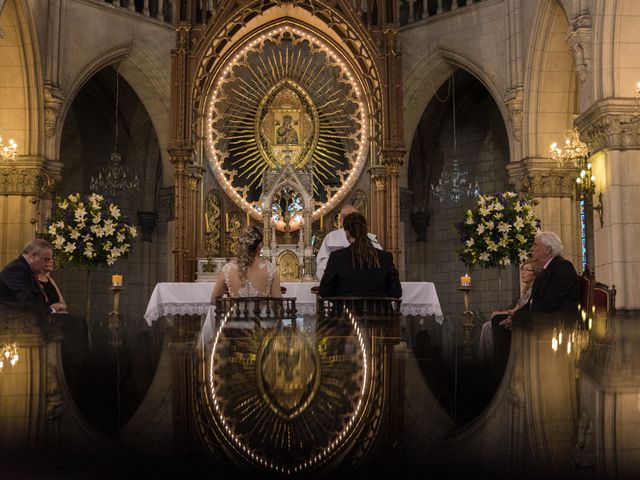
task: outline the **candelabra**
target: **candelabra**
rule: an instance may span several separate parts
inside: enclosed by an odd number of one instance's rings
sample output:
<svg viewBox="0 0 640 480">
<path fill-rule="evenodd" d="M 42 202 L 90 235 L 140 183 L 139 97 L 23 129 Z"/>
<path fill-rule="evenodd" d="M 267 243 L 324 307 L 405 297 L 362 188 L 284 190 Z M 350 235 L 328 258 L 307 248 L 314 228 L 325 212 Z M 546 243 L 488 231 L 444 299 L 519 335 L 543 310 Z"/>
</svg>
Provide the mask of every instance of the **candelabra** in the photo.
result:
<svg viewBox="0 0 640 480">
<path fill-rule="evenodd" d="M 119 102 L 119 71 L 116 71 L 116 90 L 115 113 L 115 133 L 114 150 L 110 156 L 110 162 L 99 172 L 97 177 L 91 176 L 89 184 L 90 191 L 106 194 L 113 197 L 120 191 L 126 191 L 133 192 L 138 188 L 139 182 L 138 178 L 134 171 L 123 164 L 121 154 L 117 151 L 118 145 L 118 124 Z"/>
<path fill-rule="evenodd" d="M 470 292 L 472 289 L 469 276 L 465 276 L 469 281 L 464 283 L 458 287 L 458 291 L 463 292 L 464 299 L 463 322 L 463 358 L 471 359 L 473 355 L 473 350 L 472 348 L 473 344 L 472 333 L 475 315 L 470 309 Z"/>
<path fill-rule="evenodd" d="M 442 175 L 437 184 L 431 184 L 430 188 L 432 197 L 438 199 L 442 204 L 446 199 L 456 203 L 465 198 L 476 196 L 480 194 L 478 182 L 476 181 L 474 186 L 468 178 L 468 172 L 461 167 L 457 159 L 456 124 L 455 80 L 452 74 L 449 80 L 451 85 L 452 101 L 452 118 L 453 140 L 453 157 L 451 161 L 451 167 L 447 169 L 446 156 L 443 165 Z"/>
<path fill-rule="evenodd" d="M 122 156 L 115 150 L 110 157 L 110 163 L 105 166 L 102 171 L 99 172 L 97 177 L 91 177 L 89 186 L 91 191 L 96 192 L 100 192 L 114 197 L 120 191 L 133 191 L 137 189 L 139 182 L 137 175 L 122 164 Z"/>
<path fill-rule="evenodd" d="M 596 186 L 596 178 L 592 170 L 592 165 L 589 159 L 589 148 L 580 138 L 577 128 L 573 128 L 565 133 L 564 147 L 560 148 L 555 142 L 550 145 L 550 154 L 560 167 L 574 168 L 576 172 L 576 191 L 580 209 L 580 232 L 582 256 L 582 268 L 586 268 L 588 263 L 593 264 L 593 211 L 598 212 L 600 219 L 600 227 L 604 225 L 603 218 L 602 193 L 598 195 L 599 203 L 596 207 L 593 203 L 593 196 Z"/>
<path fill-rule="evenodd" d="M 581 170 L 588 156 L 589 151 L 587 145 L 581 141 L 577 128 L 573 128 L 565 133 L 565 140 L 564 147 L 560 148 L 556 142 L 552 143 L 550 147 L 552 158 L 557 161 L 560 167 L 568 167 L 572 166 L 577 169 Z"/>
<path fill-rule="evenodd" d="M 0 374 L 5 366 L 4 364 L 8 362 L 11 367 L 12 367 L 18 362 L 19 358 L 18 350 L 19 351 L 17 342 L 5 342 L 0 349 Z"/>
<path fill-rule="evenodd" d="M 4 146 L 2 137 L 0 135 L 0 157 L 5 164 L 8 164 L 15 161 L 17 149 L 17 144 L 13 139 L 9 139 L 8 144 Z"/>
</svg>

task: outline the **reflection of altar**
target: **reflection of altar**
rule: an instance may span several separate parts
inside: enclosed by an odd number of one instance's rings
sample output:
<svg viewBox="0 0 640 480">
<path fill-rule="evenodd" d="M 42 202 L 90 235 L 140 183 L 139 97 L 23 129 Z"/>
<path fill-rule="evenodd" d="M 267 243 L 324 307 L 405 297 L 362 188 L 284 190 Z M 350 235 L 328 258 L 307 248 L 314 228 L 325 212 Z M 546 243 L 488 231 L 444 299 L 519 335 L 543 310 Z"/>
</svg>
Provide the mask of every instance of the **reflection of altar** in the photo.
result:
<svg viewBox="0 0 640 480">
<path fill-rule="evenodd" d="M 158 283 L 154 289 L 148 304 L 144 317 L 149 325 L 162 316 L 181 315 L 206 315 L 210 306 L 210 296 L 215 284 L 207 282 L 186 282 L 184 283 Z M 429 316 L 434 316 L 438 323 L 442 323 L 443 317 L 434 283 L 429 282 L 402 282 L 403 293 L 401 311 L 402 315 Z M 281 284 L 287 289 L 285 297 L 296 297 L 296 308 L 299 315 L 314 314 L 316 309 L 316 295 L 311 292 L 312 287 L 319 285 L 319 282 L 285 282 Z"/>
</svg>

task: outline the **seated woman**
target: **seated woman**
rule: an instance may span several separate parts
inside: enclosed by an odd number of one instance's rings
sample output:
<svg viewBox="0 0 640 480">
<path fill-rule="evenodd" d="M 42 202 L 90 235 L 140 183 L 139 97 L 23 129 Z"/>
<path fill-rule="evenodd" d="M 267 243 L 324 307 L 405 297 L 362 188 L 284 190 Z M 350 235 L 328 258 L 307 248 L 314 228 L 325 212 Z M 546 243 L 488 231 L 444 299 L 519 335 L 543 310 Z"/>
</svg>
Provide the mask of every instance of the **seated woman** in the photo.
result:
<svg viewBox="0 0 640 480">
<path fill-rule="evenodd" d="M 37 273 L 37 278 L 45 296 L 46 302 L 48 306 L 54 308 L 56 313 L 67 313 L 67 305 L 56 283 L 50 275 L 54 268 L 54 262 L 53 258 L 49 258 L 44 263 L 43 270 Z"/>
<path fill-rule="evenodd" d="M 51 317 L 62 332 L 64 336 L 61 346 L 61 353 L 66 382 L 75 396 L 83 381 L 80 377 L 83 364 L 85 360 L 87 347 L 89 339 L 88 328 L 85 319 L 68 313 L 68 307 L 58 286 L 51 276 L 55 263 L 51 257 L 44 264 L 43 271 L 36 274 L 40 286 L 44 294 L 47 305 L 55 310 Z"/>
<path fill-rule="evenodd" d="M 527 305 L 531 296 L 532 288 L 537 272 L 535 260 L 529 258 L 520 266 L 520 295 L 516 300 L 512 307 L 503 311 L 494 311 L 491 316 L 491 319 L 483 324 L 480 336 L 478 355 L 479 362 L 486 364 L 490 363 L 493 359 L 495 350 L 494 339 L 497 337 L 501 343 L 508 342 L 509 338 L 507 330 L 511 330 L 512 319 L 512 315 L 518 310 Z M 499 349 L 504 350 L 504 345 L 500 345 Z"/>
<path fill-rule="evenodd" d="M 330 255 L 319 288 L 319 295 L 323 297 L 340 296 L 363 297 L 389 297 L 400 298 L 402 294 L 402 288 L 399 279 L 399 274 L 393 263 L 393 256 L 388 252 L 375 248 L 368 236 L 367 219 L 357 211 L 347 215 L 343 221 L 343 227 L 350 245 L 345 248 L 333 251 Z"/>
<path fill-rule="evenodd" d="M 225 264 L 218 275 L 215 286 L 211 295 L 211 303 L 215 305 L 217 297 L 222 297 L 226 292 L 230 297 L 281 297 L 280 280 L 276 267 L 266 259 L 260 259 L 263 237 L 261 230 L 254 226 L 248 226 L 239 237 L 239 245 L 238 258 Z"/>
</svg>

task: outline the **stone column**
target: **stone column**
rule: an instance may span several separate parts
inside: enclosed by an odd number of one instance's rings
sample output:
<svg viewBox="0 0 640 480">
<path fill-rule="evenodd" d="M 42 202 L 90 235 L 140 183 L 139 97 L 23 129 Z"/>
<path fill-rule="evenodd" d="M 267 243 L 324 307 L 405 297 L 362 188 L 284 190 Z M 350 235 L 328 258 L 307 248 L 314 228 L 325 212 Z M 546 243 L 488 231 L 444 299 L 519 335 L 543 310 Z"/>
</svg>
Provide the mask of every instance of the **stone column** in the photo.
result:
<svg viewBox="0 0 640 480">
<path fill-rule="evenodd" d="M 640 309 L 640 285 L 636 273 L 640 265 L 640 212 L 638 206 L 640 199 L 640 170 L 637 163 L 640 158 L 640 106 L 635 99 L 611 98 L 597 102 L 575 121 L 582 138 L 589 146 L 596 183 L 596 194 L 595 203 L 599 203 L 601 192 L 602 206 L 602 226 L 600 222 L 600 215 L 596 212 L 594 216 L 595 263 L 596 279 L 610 285 L 615 284 L 617 289 L 616 306 L 622 309 Z"/>
<path fill-rule="evenodd" d="M 175 213 L 174 236 L 174 267 L 175 281 L 180 282 L 192 281 L 192 278 L 187 259 L 189 254 L 189 220 L 187 216 L 189 212 L 189 166 L 191 162 L 192 149 L 187 147 L 180 147 L 174 144 L 169 146 L 170 161 L 174 167 L 174 202 Z"/>
<path fill-rule="evenodd" d="M 579 246 L 579 220 L 575 197 L 576 189 L 575 184 L 576 172 L 575 168 L 559 168 L 555 161 L 547 158 L 527 158 L 517 162 L 513 162 L 507 166 L 510 183 L 515 186 L 515 191 L 527 192 L 538 202 L 534 209 L 536 214 L 541 220 L 543 230 L 554 231 L 562 238 L 564 249 L 563 256 L 571 261 L 579 272 L 581 268 L 581 260 Z"/>
<path fill-rule="evenodd" d="M 373 166 L 369 169 L 372 192 L 371 193 L 371 215 L 369 228 L 371 232 L 377 235 L 382 244 L 383 248 L 387 249 L 387 240 L 386 235 L 387 231 L 386 214 L 386 186 L 387 175 L 385 166 Z"/>
<path fill-rule="evenodd" d="M 403 162 L 405 151 L 400 145 L 397 148 L 383 152 L 385 163 L 387 167 L 386 212 L 386 217 L 388 221 L 385 238 L 385 248 L 393 254 L 394 258 L 394 262 L 397 267 L 400 263 L 400 258 L 401 252 L 399 228 L 400 230 L 400 210 L 399 187 L 399 169 Z"/>
<path fill-rule="evenodd" d="M 41 200 L 51 191 L 55 180 L 60 177 L 61 165 L 57 162 L 45 162 L 43 158 L 37 157 L 19 156 L 15 162 L 5 163 L 0 163 L 0 261 L 4 265 L 17 256 L 27 242 L 34 238 L 37 232 L 43 229 L 43 213 L 41 208 Z"/>
</svg>

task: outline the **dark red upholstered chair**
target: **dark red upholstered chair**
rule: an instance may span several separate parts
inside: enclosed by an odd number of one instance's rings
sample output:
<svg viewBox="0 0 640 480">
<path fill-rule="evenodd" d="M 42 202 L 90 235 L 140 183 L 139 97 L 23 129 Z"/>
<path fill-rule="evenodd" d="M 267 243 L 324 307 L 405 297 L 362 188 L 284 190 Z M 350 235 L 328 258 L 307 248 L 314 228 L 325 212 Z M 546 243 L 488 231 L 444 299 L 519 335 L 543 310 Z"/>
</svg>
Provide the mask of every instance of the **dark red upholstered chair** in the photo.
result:
<svg viewBox="0 0 640 480">
<path fill-rule="evenodd" d="M 581 286 L 581 311 L 585 312 L 585 316 L 595 315 L 605 317 L 615 314 L 615 301 L 616 291 L 615 286 L 610 287 L 603 283 L 595 281 L 595 273 L 587 266 L 580 278 Z"/>
</svg>

